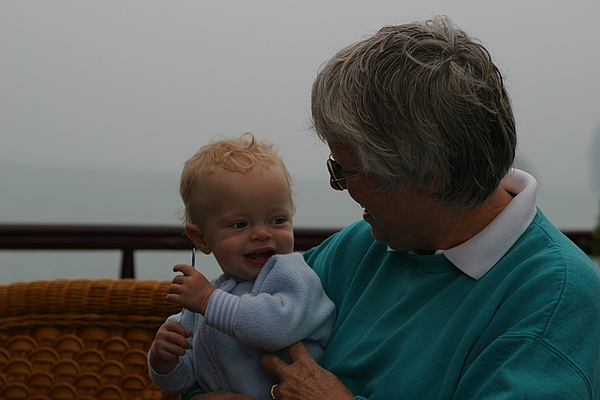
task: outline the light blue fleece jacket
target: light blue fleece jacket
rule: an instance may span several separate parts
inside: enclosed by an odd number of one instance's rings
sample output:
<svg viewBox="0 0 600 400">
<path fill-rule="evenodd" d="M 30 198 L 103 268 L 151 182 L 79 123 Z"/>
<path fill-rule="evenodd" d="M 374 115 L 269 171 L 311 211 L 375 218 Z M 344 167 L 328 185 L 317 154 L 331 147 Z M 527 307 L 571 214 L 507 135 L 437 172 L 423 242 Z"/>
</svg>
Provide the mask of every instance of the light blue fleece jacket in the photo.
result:
<svg viewBox="0 0 600 400">
<path fill-rule="evenodd" d="M 200 314 L 185 312 L 182 324 L 193 332 L 189 340 L 191 347 L 171 372 L 164 375 L 158 374 L 149 366 L 150 377 L 159 388 L 174 394 L 185 394 L 199 384 L 206 391 L 226 390 L 250 395 L 258 399 L 270 399 L 270 386 L 277 381 L 264 372 L 260 365 L 260 358 L 268 352 L 274 352 L 283 357 L 287 356 L 285 347 L 302 340 L 313 357 L 317 360 L 321 358 L 335 321 L 335 307 L 324 291 L 321 282 L 313 270 L 305 263 L 302 255 L 293 253 L 284 255 L 275 255 L 265 264 L 255 281 L 245 281 L 234 278 L 226 279 L 222 276 L 211 283 L 216 289 L 211 297 L 204 317 Z M 167 321 L 178 320 L 180 314 L 169 317 Z"/>
</svg>

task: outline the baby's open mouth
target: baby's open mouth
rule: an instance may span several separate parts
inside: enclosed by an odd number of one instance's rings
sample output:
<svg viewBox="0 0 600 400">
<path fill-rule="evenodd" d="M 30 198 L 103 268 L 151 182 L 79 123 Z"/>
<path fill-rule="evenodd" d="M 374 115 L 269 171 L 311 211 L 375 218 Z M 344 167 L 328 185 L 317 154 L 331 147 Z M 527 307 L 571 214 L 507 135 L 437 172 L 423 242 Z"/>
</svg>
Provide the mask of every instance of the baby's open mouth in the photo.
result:
<svg viewBox="0 0 600 400">
<path fill-rule="evenodd" d="M 270 258 L 273 254 L 274 256 L 275 252 L 271 250 L 269 251 L 259 252 L 248 254 L 245 256 L 247 257 L 259 260 L 261 259 Z"/>
<path fill-rule="evenodd" d="M 244 255 L 247 261 L 253 264 L 260 265 L 264 264 L 265 262 L 275 254 L 275 250 L 271 249 L 267 250 L 261 250 L 252 252 Z"/>
</svg>

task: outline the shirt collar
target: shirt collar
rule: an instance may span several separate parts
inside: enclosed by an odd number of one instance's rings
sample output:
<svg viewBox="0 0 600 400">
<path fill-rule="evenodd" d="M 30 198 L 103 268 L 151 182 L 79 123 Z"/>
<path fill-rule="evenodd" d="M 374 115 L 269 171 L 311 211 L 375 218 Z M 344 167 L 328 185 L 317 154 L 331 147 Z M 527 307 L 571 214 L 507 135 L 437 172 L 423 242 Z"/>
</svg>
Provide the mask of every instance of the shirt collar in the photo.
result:
<svg viewBox="0 0 600 400">
<path fill-rule="evenodd" d="M 534 177 L 520 170 L 513 169 L 503 179 L 500 186 L 515 196 L 505 209 L 484 229 L 465 243 L 447 250 L 438 250 L 435 254 L 442 254 L 459 269 L 467 275 L 477 280 L 484 276 L 508 251 L 529 226 L 536 214 L 535 200 L 537 191 L 537 182 Z"/>
<path fill-rule="evenodd" d="M 442 254 L 455 266 L 464 273 L 474 279 L 478 280 L 491 270 L 496 263 L 501 259 L 524 232 L 533 220 L 536 214 L 535 202 L 537 191 L 537 182 L 533 176 L 521 170 L 513 169 L 502 179 L 500 186 L 515 196 L 506 208 L 485 228 L 472 238 L 458 246 L 445 250 L 437 250 L 434 254 Z M 394 251 L 388 247 L 388 251 Z"/>
</svg>

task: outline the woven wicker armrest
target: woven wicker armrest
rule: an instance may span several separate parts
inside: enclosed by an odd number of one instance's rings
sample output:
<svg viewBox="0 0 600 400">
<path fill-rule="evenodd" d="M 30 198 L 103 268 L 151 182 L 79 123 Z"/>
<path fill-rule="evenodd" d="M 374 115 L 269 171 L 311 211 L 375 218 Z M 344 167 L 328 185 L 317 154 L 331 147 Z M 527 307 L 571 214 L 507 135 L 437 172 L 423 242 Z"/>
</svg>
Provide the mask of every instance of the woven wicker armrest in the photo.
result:
<svg viewBox="0 0 600 400">
<path fill-rule="evenodd" d="M 125 279 L 62 280 L 23 282 L 0 286 L 0 398 L 23 399 L 177 399 L 157 389 L 149 378 L 146 362 L 146 356 L 158 328 L 168 316 L 181 310 L 165 300 L 170 281 Z"/>
</svg>

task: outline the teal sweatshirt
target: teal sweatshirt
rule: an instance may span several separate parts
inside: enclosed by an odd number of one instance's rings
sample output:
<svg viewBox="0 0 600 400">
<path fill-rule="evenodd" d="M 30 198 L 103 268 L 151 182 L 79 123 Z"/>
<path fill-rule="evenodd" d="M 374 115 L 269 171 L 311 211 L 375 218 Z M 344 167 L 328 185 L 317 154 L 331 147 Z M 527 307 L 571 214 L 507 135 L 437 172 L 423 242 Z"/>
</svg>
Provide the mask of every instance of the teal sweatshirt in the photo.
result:
<svg viewBox="0 0 600 400">
<path fill-rule="evenodd" d="M 389 251 L 386 245 L 372 240 L 369 225 L 363 221 L 353 224 L 304 255 L 321 279 L 325 290 L 336 306 L 337 318 L 329 343 L 320 364 L 340 378 L 359 399 L 380 400 L 407 399 L 600 399 L 600 277 L 593 263 L 538 211 L 534 220 L 519 239 L 491 270 L 478 280 L 465 275 L 441 254 L 428 256 Z"/>
</svg>

